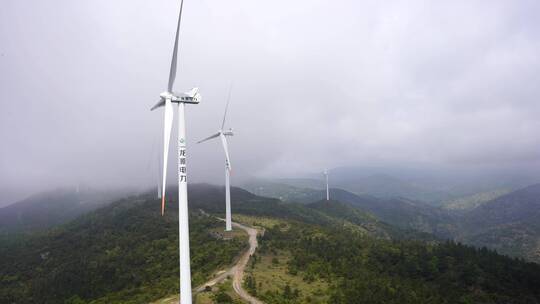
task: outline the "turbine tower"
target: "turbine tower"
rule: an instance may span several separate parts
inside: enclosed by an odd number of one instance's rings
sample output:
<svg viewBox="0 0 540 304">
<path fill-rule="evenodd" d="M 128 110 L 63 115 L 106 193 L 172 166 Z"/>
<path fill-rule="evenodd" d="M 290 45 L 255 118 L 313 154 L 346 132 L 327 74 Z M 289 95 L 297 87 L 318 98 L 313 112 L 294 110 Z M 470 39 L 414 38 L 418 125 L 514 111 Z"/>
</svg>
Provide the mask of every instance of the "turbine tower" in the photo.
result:
<svg viewBox="0 0 540 304">
<path fill-rule="evenodd" d="M 324 170 L 323 174 L 325 175 L 326 183 L 326 199 L 328 202 L 329 198 L 329 192 L 328 175 L 328 171 L 326 170 Z"/>
<path fill-rule="evenodd" d="M 227 136 L 234 136 L 233 132 L 231 128 L 228 130 L 224 130 L 224 127 L 231 94 L 231 89 L 229 89 L 229 93 L 227 101 L 224 115 L 221 127 L 217 133 L 210 136 L 198 142 L 201 143 L 209 140 L 215 138 L 220 137 L 224 151 L 225 155 L 225 190 L 226 212 L 226 227 L 225 231 L 232 231 L 231 211 L 230 188 L 230 173 L 232 169 L 231 166 L 228 148 Z"/>
<path fill-rule="evenodd" d="M 183 304 L 192 304 L 192 299 L 190 261 L 189 234 L 187 188 L 185 121 L 185 104 L 197 104 L 202 100 L 197 87 L 185 93 L 176 93 L 172 91 L 176 76 L 177 64 L 177 58 L 179 39 L 179 34 L 182 14 L 183 0 L 180 1 L 180 9 L 173 51 L 167 91 L 160 94 L 160 101 L 150 109 L 153 110 L 159 107 L 164 107 L 164 113 L 163 172 L 161 202 L 161 214 L 164 215 L 166 196 L 166 188 L 167 162 L 169 149 L 169 145 L 173 122 L 173 103 L 178 103 L 178 109 L 178 183 L 179 195 L 178 200 L 179 206 L 178 210 L 179 224 L 179 255 L 180 277 L 180 302 Z"/>
</svg>

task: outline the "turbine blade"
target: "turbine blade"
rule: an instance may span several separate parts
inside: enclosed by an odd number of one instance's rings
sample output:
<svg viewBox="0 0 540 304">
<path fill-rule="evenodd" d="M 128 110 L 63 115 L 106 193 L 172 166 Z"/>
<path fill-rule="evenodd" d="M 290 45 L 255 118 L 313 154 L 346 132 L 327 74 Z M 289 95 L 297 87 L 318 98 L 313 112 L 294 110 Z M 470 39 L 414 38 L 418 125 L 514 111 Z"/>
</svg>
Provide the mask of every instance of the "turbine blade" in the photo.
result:
<svg viewBox="0 0 540 304">
<path fill-rule="evenodd" d="M 179 39 L 179 35 L 181 20 L 183 5 L 183 0 L 181 0 L 180 10 L 179 15 L 176 33 L 172 59 L 170 72 L 168 86 L 168 92 L 172 92 L 177 70 L 177 58 Z"/>
<path fill-rule="evenodd" d="M 167 170 L 167 162 L 168 158 L 169 146 L 173 122 L 173 109 L 172 104 L 170 99 L 165 100 L 164 117 L 164 130 L 163 163 L 163 170 L 162 172 L 163 176 L 162 193 L 161 200 L 162 198 L 161 214 L 164 215 L 165 203 L 166 184 Z"/>
<path fill-rule="evenodd" d="M 226 138 L 223 134 L 220 134 L 220 136 L 225 154 L 226 160 L 226 165 L 228 170 L 231 171 L 232 169 L 229 155 L 227 139 Z"/>
<path fill-rule="evenodd" d="M 165 103 L 165 101 L 163 100 L 161 100 L 153 106 L 150 110 L 152 111 L 159 107 L 163 106 Z"/>
<path fill-rule="evenodd" d="M 162 176 L 162 163 L 160 155 L 158 151 L 157 156 L 158 163 L 157 170 L 157 186 L 158 198 L 161 199 L 162 197 L 162 188 L 160 179 Z M 159 146 L 159 143 L 158 144 Z"/>
<path fill-rule="evenodd" d="M 215 134 L 210 136 L 204 139 L 197 142 L 197 143 L 201 143 L 217 137 L 220 136 L 221 133 L 217 133 Z"/>
<path fill-rule="evenodd" d="M 231 96 L 232 88 L 232 82 L 229 89 L 229 91 L 226 106 L 222 123 L 221 128 L 222 131 L 223 129 L 225 124 L 226 118 L 227 113 L 230 100 Z"/>
</svg>

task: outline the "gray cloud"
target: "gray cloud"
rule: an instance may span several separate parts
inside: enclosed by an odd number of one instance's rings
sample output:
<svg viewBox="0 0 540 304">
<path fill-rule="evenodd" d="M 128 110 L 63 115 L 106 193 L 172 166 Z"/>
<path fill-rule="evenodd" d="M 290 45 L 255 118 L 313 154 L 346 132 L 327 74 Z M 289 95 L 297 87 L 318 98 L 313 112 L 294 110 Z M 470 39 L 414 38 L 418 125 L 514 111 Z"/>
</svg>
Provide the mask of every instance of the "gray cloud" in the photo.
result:
<svg viewBox="0 0 540 304">
<path fill-rule="evenodd" d="M 194 142 L 218 129 L 230 81 L 235 82 L 228 124 L 238 133 L 230 142 L 235 178 L 261 174 L 291 174 L 350 164 L 421 162 L 451 165 L 535 165 L 539 164 L 540 71 L 539 2 L 533 1 L 454 1 L 446 3 L 427 1 L 246 1 L 185 1 L 177 90 L 200 86 L 204 102 L 188 108 L 189 169 L 193 180 L 221 181 L 223 158 L 218 142 L 195 146 Z M 166 84 L 179 1 L 66 1 L 5 0 L 0 15 L 0 143 L 0 192 L 29 193 L 53 186 L 82 182 L 99 185 L 147 186 L 157 179 L 155 165 L 162 111 L 148 112 Z"/>
</svg>

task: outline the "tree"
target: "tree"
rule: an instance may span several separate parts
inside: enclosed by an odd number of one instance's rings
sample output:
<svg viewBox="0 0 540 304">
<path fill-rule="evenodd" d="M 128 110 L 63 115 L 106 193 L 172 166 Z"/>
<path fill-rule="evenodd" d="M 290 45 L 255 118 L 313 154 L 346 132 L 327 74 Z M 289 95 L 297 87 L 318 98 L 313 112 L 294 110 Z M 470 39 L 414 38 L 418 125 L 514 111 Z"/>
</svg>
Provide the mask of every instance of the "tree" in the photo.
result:
<svg viewBox="0 0 540 304">
<path fill-rule="evenodd" d="M 221 290 L 215 295 L 214 300 L 216 304 L 231 304 L 233 303 L 233 299 L 226 293 L 222 290 Z"/>
</svg>

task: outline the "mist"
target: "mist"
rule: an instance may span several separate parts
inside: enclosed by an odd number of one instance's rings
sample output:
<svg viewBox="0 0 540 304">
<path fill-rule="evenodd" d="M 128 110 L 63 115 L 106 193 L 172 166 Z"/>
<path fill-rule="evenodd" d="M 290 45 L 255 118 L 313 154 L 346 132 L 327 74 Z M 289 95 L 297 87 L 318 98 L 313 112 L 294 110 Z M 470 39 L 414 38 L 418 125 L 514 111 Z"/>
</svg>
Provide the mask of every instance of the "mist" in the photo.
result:
<svg viewBox="0 0 540 304">
<path fill-rule="evenodd" d="M 218 141 L 196 144 L 201 139 L 216 132 L 220 127 L 229 87 L 233 86 L 226 126 L 236 131 L 230 143 L 234 182 L 257 176 L 294 176 L 340 166 L 399 165 L 414 163 L 444 168 L 465 168 L 482 171 L 486 168 L 515 171 L 540 169 L 540 101 L 540 34 L 540 3 L 533 1 L 454 1 L 447 3 L 423 1 L 264 1 L 184 1 L 176 92 L 199 86 L 203 100 L 199 105 L 187 105 L 188 170 L 190 182 L 202 181 L 222 184 L 225 158 Z M 0 206 L 27 195 L 50 188 L 83 184 L 99 187 L 132 187 L 144 189 L 158 182 L 158 154 L 161 150 L 162 110 L 148 111 L 166 88 L 179 1 L 67 1 L 5 0 L 0 15 L 0 172 Z M 169 162 L 170 176 L 174 176 L 176 159 L 172 144 Z"/>
</svg>

